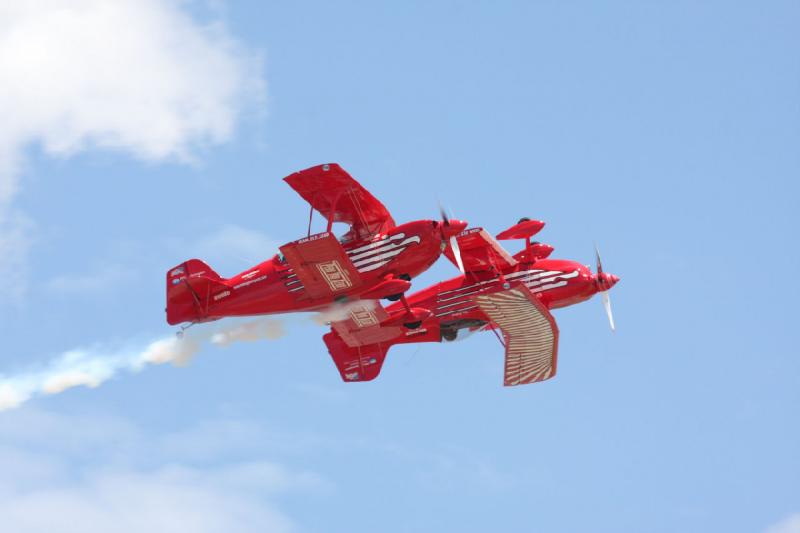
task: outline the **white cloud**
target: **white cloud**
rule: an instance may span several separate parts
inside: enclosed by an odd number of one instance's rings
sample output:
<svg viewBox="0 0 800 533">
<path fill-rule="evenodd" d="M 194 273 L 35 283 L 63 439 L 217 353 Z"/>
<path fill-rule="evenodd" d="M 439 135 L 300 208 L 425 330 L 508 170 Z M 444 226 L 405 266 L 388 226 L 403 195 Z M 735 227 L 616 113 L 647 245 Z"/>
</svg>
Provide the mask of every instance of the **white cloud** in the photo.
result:
<svg viewBox="0 0 800 533">
<path fill-rule="evenodd" d="M 273 532 L 281 533 L 296 530 L 294 522 L 271 501 L 274 496 L 291 492 L 310 493 L 326 488 L 325 482 L 312 472 L 297 471 L 263 457 L 218 461 L 212 466 L 198 466 L 160 446 L 165 435 L 149 434 L 127 421 L 107 416 L 65 416 L 33 410 L 27 410 L 0 417 L 0 466 L 6 467 L 0 482 L 0 514 L 3 518 L 3 530 L 18 533 L 78 533 L 168 531 L 172 533 Z M 218 429 L 212 421 L 193 432 L 198 438 L 213 437 Z M 267 434 L 261 427 L 250 433 Z"/>
<path fill-rule="evenodd" d="M 168 0 L 80 0 L 67 3 L 55 0 L 4 3 L 0 11 L 0 114 L 4 117 L 0 136 L 0 200 L 10 198 L 16 188 L 14 179 L 23 147 L 36 141 L 51 155 L 68 155 L 91 146 L 126 150 L 143 159 L 189 158 L 193 145 L 220 142 L 229 138 L 242 107 L 261 85 L 256 59 L 230 37 L 220 23 L 202 27 L 181 9 L 181 3 Z"/>
<path fill-rule="evenodd" d="M 113 249 L 106 251 L 94 267 L 81 271 L 64 273 L 47 280 L 41 288 L 59 295 L 90 297 L 128 291 L 133 283 L 144 277 L 152 277 L 153 272 L 161 272 L 189 258 L 195 257 L 203 259 L 223 276 L 232 275 L 269 258 L 277 252 L 278 243 L 262 232 L 227 223 L 193 241 L 166 239 L 139 244 L 131 242 L 114 243 Z M 24 243 L 23 232 L 18 232 L 14 239 L 17 244 Z M 0 251 L 3 250 L 2 233 L 0 229 Z"/>
<path fill-rule="evenodd" d="M 194 468 L 167 467 L 151 472 L 133 472 L 91 473 L 86 480 L 77 483 L 9 493 L 0 502 L 0 512 L 5 528 L 16 533 L 42 533 L 56 531 L 60 533 L 106 533 L 110 531 L 121 533 L 140 533 L 144 531 L 168 531 L 172 533 L 287 532 L 294 530 L 293 522 L 286 515 L 258 497 L 254 497 L 219 478 Z"/>
<path fill-rule="evenodd" d="M 764 533 L 800 533 L 800 513 L 795 513 L 785 518 L 779 522 L 767 528 Z"/>
<path fill-rule="evenodd" d="M 173 160 L 190 161 L 196 147 L 228 141 L 244 108 L 259 98 L 264 86 L 260 72 L 260 59 L 237 42 L 220 22 L 201 24 L 186 12 L 185 3 L 174 0 L 73 0 L 34 0 L 0 3 L 0 215 L 0 275 L 18 268 L 25 259 L 28 243 L 24 228 L 10 217 L 11 202 L 19 188 L 25 149 L 34 144 L 51 156 L 67 156 L 89 148 L 102 148 L 122 151 L 147 161 Z"/>
</svg>

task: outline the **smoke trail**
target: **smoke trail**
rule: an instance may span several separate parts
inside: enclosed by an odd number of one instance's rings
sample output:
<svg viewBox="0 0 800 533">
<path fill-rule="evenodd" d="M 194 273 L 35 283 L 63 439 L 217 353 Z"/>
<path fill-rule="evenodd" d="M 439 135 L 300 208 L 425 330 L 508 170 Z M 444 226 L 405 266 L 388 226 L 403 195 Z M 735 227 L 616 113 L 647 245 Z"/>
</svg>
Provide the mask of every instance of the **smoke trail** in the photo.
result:
<svg viewBox="0 0 800 533">
<path fill-rule="evenodd" d="M 184 366 L 197 354 L 206 342 L 225 347 L 235 342 L 275 339 L 283 335 L 283 326 L 274 320 L 262 318 L 245 322 L 231 321 L 216 327 L 207 326 L 191 332 L 180 338 L 173 336 L 156 340 L 144 346 L 109 351 L 98 348 L 77 349 L 64 352 L 41 368 L 8 376 L 0 374 L 0 411 L 18 407 L 33 397 L 59 393 L 71 388 L 81 386 L 95 388 L 122 372 L 138 373 L 148 366 L 170 363 L 176 366 Z"/>
<path fill-rule="evenodd" d="M 355 310 L 374 310 L 380 303 L 376 300 L 359 300 L 357 301 L 349 302 L 338 304 L 334 304 L 312 316 L 311 319 L 316 323 L 320 325 L 326 325 L 331 322 L 341 321 L 350 318 L 350 313 Z"/>
<path fill-rule="evenodd" d="M 259 320 L 249 322 L 221 331 L 214 333 L 211 337 L 211 342 L 219 346 L 225 347 L 234 342 L 250 342 L 265 339 L 271 340 L 279 338 L 284 335 L 283 325 L 279 322 L 271 320 Z"/>
</svg>

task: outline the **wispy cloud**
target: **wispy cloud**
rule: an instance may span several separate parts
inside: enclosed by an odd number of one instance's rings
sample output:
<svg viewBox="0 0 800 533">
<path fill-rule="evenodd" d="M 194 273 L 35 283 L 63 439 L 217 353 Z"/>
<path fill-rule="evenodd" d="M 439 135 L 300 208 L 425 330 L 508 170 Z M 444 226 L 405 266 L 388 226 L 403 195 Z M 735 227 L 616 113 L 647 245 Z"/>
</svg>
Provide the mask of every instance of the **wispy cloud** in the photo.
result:
<svg viewBox="0 0 800 533">
<path fill-rule="evenodd" d="M 131 285 L 144 279 L 160 278 L 168 268 L 191 257 L 201 258 L 225 276 L 234 274 L 269 258 L 278 250 L 278 243 L 262 232 L 233 224 L 227 224 L 190 239 L 155 239 L 147 243 L 125 242 L 115 242 L 112 247 L 91 260 L 86 267 L 73 262 L 68 265 L 72 270 L 53 277 L 41 285 L 42 289 L 57 295 L 89 297 L 118 293 L 131 290 Z M 23 231 L 7 235 L 14 240 L 14 247 L 25 243 Z M 0 232 L 0 252 L 4 251 L 2 230 Z"/>
<path fill-rule="evenodd" d="M 26 217 L 16 212 L 4 209 L 0 203 L 0 289 L 4 294 L 4 300 L 15 302 L 25 293 L 27 281 L 25 274 L 25 266 L 27 255 L 32 244 L 32 231 L 33 223 Z"/>
<path fill-rule="evenodd" d="M 110 264 L 98 268 L 91 272 L 80 274 L 63 274 L 50 279 L 45 285 L 45 289 L 61 294 L 70 295 L 102 292 L 111 287 L 131 281 L 137 276 L 137 272 L 130 267 L 117 264 Z"/>
<path fill-rule="evenodd" d="M 27 409 L 0 417 L 0 466 L 4 473 L 0 481 L 0 510 L 4 530 L 25 533 L 60 531 L 139 533 L 143 531 L 168 531 L 177 533 L 268 532 L 289 532 L 297 529 L 296 522 L 276 505 L 273 497 L 290 493 L 308 494 L 328 489 L 329 483 L 314 472 L 293 469 L 264 455 L 263 451 L 255 448 L 243 453 L 233 444 L 236 459 L 230 459 L 223 453 L 210 464 L 198 464 L 177 450 L 161 445 L 167 435 L 148 432 L 126 420 L 111 416 L 68 416 Z M 219 433 L 218 422 L 208 421 L 190 432 L 201 440 Z M 241 421 L 246 425 L 259 428 L 256 433 L 266 435 L 265 430 L 253 422 Z"/>
<path fill-rule="evenodd" d="M 225 275 L 235 273 L 245 269 L 273 256 L 277 251 L 280 244 L 261 232 L 233 224 L 227 224 L 197 239 L 188 246 L 184 245 L 185 253 L 195 257 L 204 258 L 214 269 L 231 269 L 231 272 L 220 272 Z"/>
<path fill-rule="evenodd" d="M 779 522 L 767 528 L 763 533 L 800 533 L 800 513 L 796 513 L 788 516 Z"/>
</svg>

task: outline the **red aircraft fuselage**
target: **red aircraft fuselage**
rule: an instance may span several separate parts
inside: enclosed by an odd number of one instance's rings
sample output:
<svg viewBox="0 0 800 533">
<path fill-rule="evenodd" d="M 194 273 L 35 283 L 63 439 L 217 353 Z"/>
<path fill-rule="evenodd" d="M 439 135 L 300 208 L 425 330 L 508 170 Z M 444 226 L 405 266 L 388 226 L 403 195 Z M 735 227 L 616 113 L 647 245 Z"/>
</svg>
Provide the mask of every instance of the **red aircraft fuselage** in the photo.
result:
<svg viewBox="0 0 800 533">
<path fill-rule="evenodd" d="M 338 290 L 310 297 L 303 283 L 281 253 L 228 279 L 219 278 L 203 261 L 191 260 L 167 272 L 167 287 L 192 286 L 183 298 L 173 298 L 168 307 L 168 322 L 173 325 L 185 322 L 204 322 L 230 316 L 244 316 L 320 310 L 336 302 L 367 297 L 379 298 L 401 293 L 408 288 L 408 281 L 426 270 L 438 259 L 444 247 L 441 221 L 419 220 L 396 226 L 386 233 L 367 240 L 342 243 L 343 250 L 357 272 L 357 282 L 345 273 L 335 270 L 324 273 L 325 280 Z M 294 242 L 303 245 L 315 239 L 332 238 L 327 232 Z M 444 235 L 457 232 L 467 224 L 451 220 L 452 225 Z"/>
<path fill-rule="evenodd" d="M 200 259 L 188 260 L 169 270 L 166 277 L 167 321 L 170 325 L 210 321 L 229 316 L 243 316 L 318 310 L 336 302 L 358 299 L 400 298 L 410 287 L 410 280 L 430 267 L 445 250 L 447 241 L 466 228 L 467 222 L 450 219 L 443 214 L 442 221 L 420 220 L 397 225 L 386 207 L 336 163 L 327 163 L 296 172 L 284 178 L 285 182 L 310 205 L 308 236 L 281 246 L 279 254 L 231 278 L 223 279 Z M 327 220 L 327 232 L 310 235 L 311 219 L 316 211 Z M 349 229 L 340 242 L 331 232 L 334 223 L 348 224 Z"/>
<path fill-rule="evenodd" d="M 601 290 L 607 290 L 617 282 L 618 278 L 610 274 L 593 274 L 588 266 L 575 261 L 555 259 L 541 259 L 534 262 L 521 262 L 499 275 L 490 271 L 471 273 L 438 283 L 408 296 L 409 305 L 431 310 L 432 314 L 415 330 L 408 330 L 402 339 L 396 339 L 396 343 L 428 341 L 453 340 L 458 330 L 467 328 L 473 329 L 483 323 L 490 323 L 489 319 L 476 303 L 474 297 L 478 294 L 522 283 L 549 309 L 560 308 L 586 301 Z M 402 312 L 402 305 L 396 303 L 386 307 L 390 315 Z"/>
</svg>

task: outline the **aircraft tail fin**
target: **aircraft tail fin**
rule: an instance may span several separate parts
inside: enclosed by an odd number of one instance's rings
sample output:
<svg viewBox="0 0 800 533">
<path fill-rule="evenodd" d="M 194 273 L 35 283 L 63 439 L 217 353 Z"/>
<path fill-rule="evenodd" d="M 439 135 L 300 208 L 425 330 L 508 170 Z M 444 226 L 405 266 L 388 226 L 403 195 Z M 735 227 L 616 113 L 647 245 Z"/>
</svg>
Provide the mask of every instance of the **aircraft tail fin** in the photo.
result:
<svg viewBox="0 0 800 533">
<path fill-rule="evenodd" d="M 203 261 L 196 259 L 190 259 L 167 271 L 166 280 L 166 290 L 167 302 L 166 311 L 168 324 L 174 325 L 186 322 L 201 322 L 215 319 L 208 317 L 208 308 L 213 296 L 228 289 L 225 280 Z"/>
</svg>

